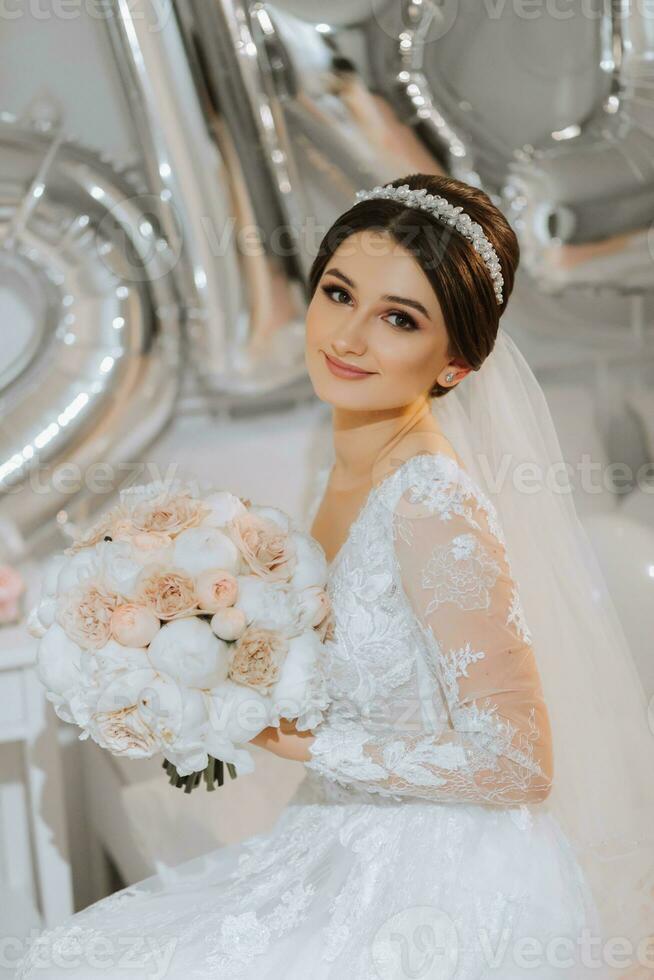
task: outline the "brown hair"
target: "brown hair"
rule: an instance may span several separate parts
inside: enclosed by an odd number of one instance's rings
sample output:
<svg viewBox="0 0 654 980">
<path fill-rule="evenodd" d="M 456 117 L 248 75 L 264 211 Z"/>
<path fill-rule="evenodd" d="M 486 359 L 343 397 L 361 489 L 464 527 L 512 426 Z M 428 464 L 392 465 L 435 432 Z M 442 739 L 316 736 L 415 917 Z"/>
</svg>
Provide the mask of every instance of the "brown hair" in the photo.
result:
<svg viewBox="0 0 654 980">
<path fill-rule="evenodd" d="M 412 253 L 432 285 L 443 313 L 449 339 L 448 356 L 459 358 L 474 370 L 478 370 L 494 346 L 501 317 L 512 290 L 520 253 L 517 237 L 505 216 L 484 191 L 452 177 L 426 174 L 413 174 L 387 182 L 394 186 L 408 184 L 411 189 L 425 188 L 428 193 L 442 196 L 455 206 L 460 206 L 481 226 L 497 252 L 503 279 L 503 303 L 498 305 L 487 267 L 471 243 L 454 229 L 426 212 L 391 200 L 373 199 L 358 202 L 340 216 L 324 236 L 311 268 L 309 278 L 309 300 L 313 297 L 326 265 L 340 244 L 354 233 L 368 229 L 385 231 L 400 245 Z M 444 396 L 450 389 L 435 382 L 428 394 L 432 397 Z"/>
</svg>

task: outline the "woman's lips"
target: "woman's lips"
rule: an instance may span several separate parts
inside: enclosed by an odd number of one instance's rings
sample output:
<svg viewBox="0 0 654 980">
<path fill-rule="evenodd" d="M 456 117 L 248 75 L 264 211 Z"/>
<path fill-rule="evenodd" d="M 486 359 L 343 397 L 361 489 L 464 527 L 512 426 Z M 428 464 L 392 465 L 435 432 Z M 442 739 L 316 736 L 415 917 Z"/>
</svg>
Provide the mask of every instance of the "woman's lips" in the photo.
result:
<svg viewBox="0 0 654 980">
<path fill-rule="evenodd" d="M 346 366 L 331 358 L 323 352 L 327 366 L 332 373 L 338 377 L 352 379 L 359 379 L 367 377 L 374 373 L 355 369 Z"/>
</svg>

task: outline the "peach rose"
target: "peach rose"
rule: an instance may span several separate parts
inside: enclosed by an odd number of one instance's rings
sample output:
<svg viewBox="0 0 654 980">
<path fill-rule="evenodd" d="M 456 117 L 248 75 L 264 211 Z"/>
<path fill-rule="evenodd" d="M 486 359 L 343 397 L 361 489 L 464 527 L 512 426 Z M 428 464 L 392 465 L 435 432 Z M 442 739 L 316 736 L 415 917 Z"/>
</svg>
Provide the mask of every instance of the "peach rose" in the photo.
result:
<svg viewBox="0 0 654 980">
<path fill-rule="evenodd" d="M 20 617 L 19 598 L 25 589 L 25 582 L 21 574 L 15 569 L 7 565 L 1 565 L 0 570 L 0 624 L 13 622 Z"/>
<path fill-rule="evenodd" d="M 233 681 L 266 693 L 268 688 L 276 683 L 289 648 L 287 637 L 278 631 L 255 627 L 248 627 L 230 650 L 230 663 L 228 675 Z"/>
<path fill-rule="evenodd" d="M 199 573 L 195 578 L 195 587 L 199 606 L 202 611 L 214 613 L 223 608 L 234 605 L 238 596 L 238 581 L 229 571 L 222 569 L 208 569 Z"/>
<path fill-rule="evenodd" d="M 112 614 L 110 626 L 113 637 L 122 645 L 128 647 L 143 647 L 149 644 L 161 627 L 160 621 L 153 609 L 133 603 L 123 603 L 116 608 Z"/>
<path fill-rule="evenodd" d="M 247 512 L 234 518 L 225 529 L 236 545 L 243 558 L 253 573 L 265 580 L 274 581 L 289 581 L 295 569 L 296 563 L 295 545 L 286 531 L 270 519 Z"/>
<path fill-rule="evenodd" d="M 74 554 L 85 548 L 91 547 L 108 536 L 113 538 L 114 534 L 114 526 L 119 514 L 118 508 L 113 507 L 104 514 L 89 528 L 78 536 L 69 547 L 64 550 L 64 554 Z"/>
<path fill-rule="evenodd" d="M 149 758 L 159 749 L 159 740 L 156 733 L 152 731 L 144 721 L 135 705 L 109 712 L 95 712 L 90 725 L 95 740 L 104 748 L 110 750 L 112 754 L 134 758 Z"/>
<path fill-rule="evenodd" d="M 216 636 L 227 641 L 232 641 L 238 639 L 243 633 L 247 625 L 246 616 L 242 609 L 233 607 L 227 607 L 216 612 L 212 617 L 210 624 L 212 630 Z"/>
<path fill-rule="evenodd" d="M 66 594 L 58 607 L 56 618 L 68 636 L 84 649 L 100 649 L 111 637 L 111 619 L 119 601 L 117 595 L 92 580 L 87 580 Z"/>
<path fill-rule="evenodd" d="M 329 642 L 335 639 L 335 621 L 331 605 L 330 608 L 323 620 L 314 627 L 322 642 Z"/>
<path fill-rule="evenodd" d="M 146 606 L 152 609 L 160 620 L 170 620 L 190 615 L 197 609 L 198 602 L 193 579 L 181 571 L 161 567 L 145 566 L 137 581 L 136 594 L 136 604 Z"/>
<path fill-rule="evenodd" d="M 171 493 L 164 490 L 152 497 L 137 495 L 132 499 L 128 496 L 124 497 L 121 505 L 123 513 L 133 524 L 138 531 L 153 532 L 163 532 L 173 537 L 188 528 L 198 526 L 210 511 L 201 501 L 194 498 L 189 494 L 180 492 Z"/>
</svg>

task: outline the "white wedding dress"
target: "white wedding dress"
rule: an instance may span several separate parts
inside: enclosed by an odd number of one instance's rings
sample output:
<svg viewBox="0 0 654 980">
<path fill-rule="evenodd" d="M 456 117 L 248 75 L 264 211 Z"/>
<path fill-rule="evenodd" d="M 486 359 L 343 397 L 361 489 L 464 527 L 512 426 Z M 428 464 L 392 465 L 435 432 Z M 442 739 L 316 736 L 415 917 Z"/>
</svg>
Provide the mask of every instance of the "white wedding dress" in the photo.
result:
<svg viewBox="0 0 654 980">
<path fill-rule="evenodd" d="M 270 831 L 197 858 L 99 901 L 38 938 L 17 971 L 16 978 L 164 977 L 179 980 L 403 980 L 408 977 L 447 980 L 606 977 L 596 961 L 579 961 L 582 934 L 601 936 L 595 904 L 568 840 L 547 807 L 552 764 L 547 755 L 547 714 L 530 640 L 494 506 L 459 463 L 443 452 L 414 455 L 372 488 L 330 568 L 327 587 L 335 614 L 335 637 L 328 644 L 329 714 L 317 729 L 306 777 Z"/>
</svg>

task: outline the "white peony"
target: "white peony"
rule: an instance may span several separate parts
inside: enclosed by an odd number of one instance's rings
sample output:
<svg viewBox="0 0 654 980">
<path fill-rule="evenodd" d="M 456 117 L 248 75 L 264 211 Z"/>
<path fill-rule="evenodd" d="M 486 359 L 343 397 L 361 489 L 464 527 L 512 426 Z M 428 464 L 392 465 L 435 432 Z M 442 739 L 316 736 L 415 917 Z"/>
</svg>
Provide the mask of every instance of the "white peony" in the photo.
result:
<svg viewBox="0 0 654 980">
<path fill-rule="evenodd" d="M 229 537 L 218 529 L 207 526 L 189 528 L 181 533 L 174 539 L 173 554 L 173 566 L 193 576 L 209 569 L 222 569 L 237 575 L 240 565 L 240 557 L 237 547 Z"/>
<path fill-rule="evenodd" d="M 291 521 L 288 515 L 281 510 L 272 506 L 252 505 L 249 509 L 251 513 L 263 518 L 271 520 L 286 532 L 290 532 L 291 526 Z"/>
<path fill-rule="evenodd" d="M 57 577 L 56 595 L 60 595 L 73 589 L 82 584 L 85 579 L 97 577 L 99 569 L 99 561 L 100 555 L 97 545 L 91 548 L 84 549 L 70 556 L 62 566 Z"/>
<path fill-rule="evenodd" d="M 139 669 L 154 669 L 147 652 L 145 648 L 124 646 L 111 638 L 103 647 L 94 651 L 89 651 L 85 661 L 85 675 L 93 678 L 106 677 L 117 672 Z"/>
<path fill-rule="evenodd" d="M 237 577 L 239 590 L 235 608 L 243 610 L 248 625 L 254 623 L 259 627 L 278 630 L 292 635 L 301 631 L 299 624 L 299 612 L 296 593 L 289 590 L 285 583 L 267 582 L 256 577 L 246 575 Z"/>
<path fill-rule="evenodd" d="M 46 632 L 54 622 L 57 608 L 57 599 L 51 596 L 46 596 L 33 608 L 29 612 L 26 622 L 27 629 L 31 636 L 40 638 L 44 636 Z"/>
<path fill-rule="evenodd" d="M 237 515 L 246 512 L 247 509 L 239 497 L 227 491 L 218 491 L 208 494 L 203 499 L 203 503 L 211 512 L 203 518 L 201 526 L 205 526 L 217 528 L 222 528 Z"/>
<path fill-rule="evenodd" d="M 269 697 L 253 689 L 227 679 L 212 689 L 208 698 L 209 728 L 216 737 L 242 743 L 250 740 L 269 725 L 271 706 Z"/>
<path fill-rule="evenodd" d="M 135 558 L 133 548 L 130 542 L 126 540 L 104 542 L 99 559 L 100 575 L 107 588 L 121 596 L 131 600 L 135 598 L 137 578 L 142 570 L 142 563 Z"/>
<path fill-rule="evenodd" d="M 302 712 L 307 701 L 311 696 L 312 687 L 319 675 L 319 663 L 323 653 L 323 646 L 316 632 L 312 628 L 289 640 L 289 649 L 277 682 L 270 695 L 273 714 L 271 724 L 279 724 L 279 716 L 291 719 L 297 718 Z"/>
<path fill-rule="evenodd" d="M 291 531 L 290 535 L 296 549 L 296 566 L 288 584 L 290 588 L 300 590 L 310 586 L 322 586 L 326 583 L 328 570 L 326 558 L 323 550 L 316 540 L 302 532 Z"/>
<path fill-rule="evenodd" d="M 37 663 L 37 672 L 44 685 L 57 695 L 64 696 L 72 689 L 79 685 L 81 681 L 82 658 L 86 656 L 86 652 L 68 637 L 64 629 L 57 623 L 53 623 L 43 636 L 38 646 Z"/>
<path fill-rule="evenodd" d="M 183 684 L 193 687 L 210 688 L 226 679 L 229 666 L 228 644 L 215 635 L 207 622 L 194 617 L 188 617 L 165 623 L 157 634 L 148 648 L 149 660 L 155 668 L 163 671 Z"/>
<path fill-rule="evenodd" d="M 59 587 L 58 583 L 60 571 L 68 564 L 69 559 L 64 554 L 59 554 L 50 557 L 44 562 L 43 567 L 41 581 L 41 595 L 42 599 L 56 597 Z"/>
</svg>

